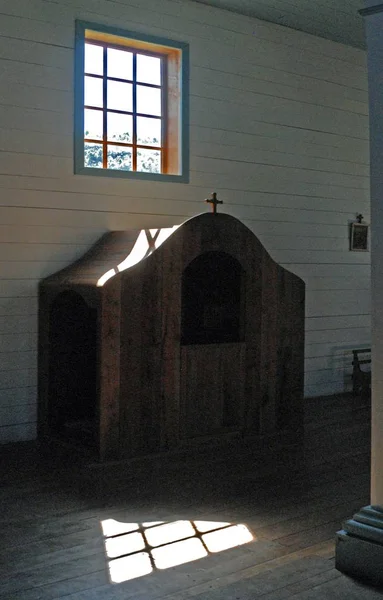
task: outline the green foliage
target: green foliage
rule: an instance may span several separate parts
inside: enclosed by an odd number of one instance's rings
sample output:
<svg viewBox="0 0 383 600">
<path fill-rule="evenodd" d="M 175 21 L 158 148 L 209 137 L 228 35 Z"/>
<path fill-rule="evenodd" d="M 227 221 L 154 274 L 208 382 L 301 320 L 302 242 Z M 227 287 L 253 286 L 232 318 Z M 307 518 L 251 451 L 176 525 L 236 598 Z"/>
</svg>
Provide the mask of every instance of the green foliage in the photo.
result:
<svg viewBox="0 0 383 600">
<path fill-rule="evenodd" d="M 119 170 L 132 171 L 132 149 L 125 147 L 121 147 L 110 144 L 108 147 L 108 168 Z M 137 149 L 137 158 L 138 170 L 141 172 L 160 173 L 161 169 L 160 158 L 160 152 L 149 149 Z M 102 168 L 103 164 L 103 149 L 101 144 L 91 143 L 85 143 L 84 148 L 84 166 L 94 168 Z M 114 141 L 129 143 L 131 142 L 131 137 L 129 133 L 122 133 L 114 136 Z M 148 138 L 141 144 L 156 145 L 159 141 L 154 138 L 150 139 Z M 85 131 L 85 138 L 90 137 L 90 131 Z"/>
</svg>

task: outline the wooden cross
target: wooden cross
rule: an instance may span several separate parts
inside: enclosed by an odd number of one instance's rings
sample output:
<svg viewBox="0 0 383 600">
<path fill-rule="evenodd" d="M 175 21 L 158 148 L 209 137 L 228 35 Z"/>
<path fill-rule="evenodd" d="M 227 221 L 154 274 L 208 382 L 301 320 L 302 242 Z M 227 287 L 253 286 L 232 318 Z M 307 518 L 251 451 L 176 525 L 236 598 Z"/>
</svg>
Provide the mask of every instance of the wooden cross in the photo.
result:
<svg viewBox="0 0 383 600">
<path fill-rule="evenodd" d="M 206 199 L 206 202 L 212 204 L 212 210 L 213 214 L 216 214 L 217 212 L 217 205 L 219 204 L 223 204 L 223 201 L 217 199 L 217 193 L 215 192 L 213 192 L 211 196 L 211 198 Z"/>
</svg>

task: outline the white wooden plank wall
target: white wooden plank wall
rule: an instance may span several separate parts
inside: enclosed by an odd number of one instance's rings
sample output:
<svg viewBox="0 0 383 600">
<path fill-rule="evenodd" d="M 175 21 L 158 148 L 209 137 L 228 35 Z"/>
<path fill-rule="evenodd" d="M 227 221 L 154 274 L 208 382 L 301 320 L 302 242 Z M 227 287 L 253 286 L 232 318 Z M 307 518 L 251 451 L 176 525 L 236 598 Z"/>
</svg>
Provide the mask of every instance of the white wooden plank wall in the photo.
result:
<svg viewBox="0 0 383 600">
<path fill-rule="evenodd" d="M 0 441 L 26 440 L 35 437 L 37 340 L 37 281 L 76 259 L 105 231 L 115 229 L 169 226 L 207 209 L 202 200 L 214 189 L 225 202 L 224 209 L 245 222 L 259 237 L 274 258 L 307 281 L 306 396 L 343 392 L 350 384 L 350 349 L 369 343 L 369 254 L 348 252 L 348 223 L 360 211 L 369 219 L 367 82 L 364 52 L 280 27 L 184 0 L 0 0 Z M 191 51 L 191 180 L 189 185 L 139 182 L 73 175 L 72 145 L 73 103 L 74 20 L 78 18 L 189 42 Z"/>
</svg>

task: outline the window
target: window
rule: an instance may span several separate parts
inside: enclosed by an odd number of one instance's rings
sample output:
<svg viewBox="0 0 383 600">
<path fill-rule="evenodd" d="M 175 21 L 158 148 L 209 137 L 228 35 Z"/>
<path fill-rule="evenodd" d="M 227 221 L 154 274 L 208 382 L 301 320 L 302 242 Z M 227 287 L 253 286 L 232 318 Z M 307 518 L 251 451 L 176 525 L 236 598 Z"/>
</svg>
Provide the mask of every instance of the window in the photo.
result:
<svg viewBox="0 0 383 600">
<path fill-rule="evenodd" d="M 75 173 L 163 180 L 171 180 L 185 182 L 188 178 L 188 44 L 140 35 L 107 27 L 77 21 L 76 28 L 76 85 L 75 108 Z"/>
</svg>

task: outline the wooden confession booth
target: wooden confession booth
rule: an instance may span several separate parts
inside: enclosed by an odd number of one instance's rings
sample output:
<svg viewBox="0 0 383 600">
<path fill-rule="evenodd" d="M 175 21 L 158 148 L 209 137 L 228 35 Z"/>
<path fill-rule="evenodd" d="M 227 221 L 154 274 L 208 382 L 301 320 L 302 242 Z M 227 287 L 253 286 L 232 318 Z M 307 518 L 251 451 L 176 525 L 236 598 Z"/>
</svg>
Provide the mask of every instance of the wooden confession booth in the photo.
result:
<svg viewBox="0 0 383 600">
<path fill-rule="evenodd" d="M 299 438 L 303 430 L 304 284 L 298 277 L 276 264 L 253 233 L 235 217 L 215 212 L 198 215 L 175 228 L 106 233 L 82 259 L 41 282 L 39 300 L 39 436 L 41 440 L 53 439 L 91 449 L 95 458 L 104 461 L 149 455 L 232 439 L 271 439 L 283 431 Z"/>
</svg>

